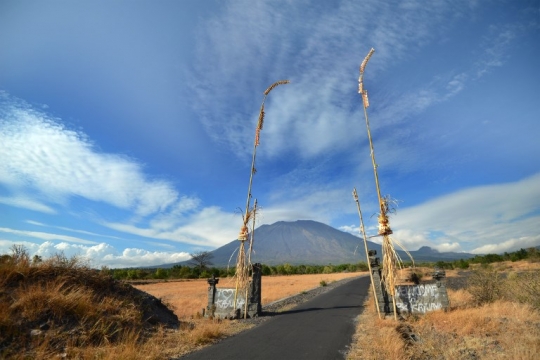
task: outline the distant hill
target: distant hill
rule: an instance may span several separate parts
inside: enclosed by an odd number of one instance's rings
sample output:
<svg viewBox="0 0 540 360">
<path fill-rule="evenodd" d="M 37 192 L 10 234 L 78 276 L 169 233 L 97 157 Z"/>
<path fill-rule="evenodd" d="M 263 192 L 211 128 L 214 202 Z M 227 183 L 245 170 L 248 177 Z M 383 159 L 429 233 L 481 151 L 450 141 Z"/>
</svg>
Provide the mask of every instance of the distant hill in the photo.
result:
<svg viewBox="0 0 540 360">
<path fill-rule="evenodd" d="M 254 251 L 252 255 L 252 263 L 258 262 L 270 265 L 289 263 L 293 265 L 304 264 L 316 265 L 354 263 L 367 260 L 362 239 L 349 233 L 344 232 L 319 222 L 308 220 L 299 220 L 292 222 L 279 221 L 271 225 L 262 225 L 254 231 Z M 418 250 L 410 252 L 416 262 L 429 262 L 442 260 L 447 261 L 473 257 L 475 255 L 462 253 L 441 253 L 428 247 L 423 247 Z M 234 266 L 236 259 L 236 252 L 240 244 L 236 239 L 213 251 L 213 264 L 217 267 L 223 267 L 229 265 Z M 381 245 L 368 241 L 368 249 L 377 251 L 378 255 L 381 255 Z M 404 261 L 408 261 L 408 256 L 403 251 L 397 251 Z M 171 267 L 175 264 L 168 264 L 163 266 Z M 188 263 L 183 261 L 182 266 Z"/>
</svg>

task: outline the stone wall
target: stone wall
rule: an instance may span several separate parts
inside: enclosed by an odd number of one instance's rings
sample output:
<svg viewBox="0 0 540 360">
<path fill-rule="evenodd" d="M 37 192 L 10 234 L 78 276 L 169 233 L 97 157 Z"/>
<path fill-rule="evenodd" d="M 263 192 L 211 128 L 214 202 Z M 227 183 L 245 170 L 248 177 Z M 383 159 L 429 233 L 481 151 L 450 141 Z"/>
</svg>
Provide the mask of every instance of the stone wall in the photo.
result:
<svg viewBox="0 0 540 360">
<path fill-rule="evenodd" d="M 208 279 L 209 286 L 208 291 L 208 305 L 206 309 L 205 316 L 209 317 L 224 318 L 243 318 L 246 308 L 246 296 L 245 291 L 240 291 L 236 297 L 236 307 L 235 300 L 236 288 L 218 288 L 219 279 L 214 278 Z M 261 264 L 253 264 L 252 280 L 250 280 L 247 297 L 248 297 L 247 312 L 248 317 L 257 317 L 261 312 L 262 307 L 261 302 Z"/>
<path fill-rule="evenodd" d="M 445 276 L 444 271 L 436 270 L 433 274 L 433 281 L 424 284 L 404 285 L 400 285 L 396 286 L 396 306 L 398 314 L 423 314 L 430 311 L 439 310 L 447 310 L 449 306 L 449 301 L 445 284 L 443 280 Z M 379 259 L 375 257 L 376 251 L 370 250 L 369 255 L 375 289 L 375 293 L 379 306 L 379 310 L 381 314 L 393 314 L 393 303 L 392 296 L 387 293 L 384 284 L 381 280 L 381 273 Z"/>
</svg>

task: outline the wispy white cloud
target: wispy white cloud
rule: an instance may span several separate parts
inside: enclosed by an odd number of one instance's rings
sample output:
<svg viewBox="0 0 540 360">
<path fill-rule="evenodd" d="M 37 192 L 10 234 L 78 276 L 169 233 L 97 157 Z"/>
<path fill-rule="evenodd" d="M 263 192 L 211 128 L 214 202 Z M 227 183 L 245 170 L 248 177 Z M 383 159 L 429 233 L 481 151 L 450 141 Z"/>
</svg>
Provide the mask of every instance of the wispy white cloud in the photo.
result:
<svg viewBox="0 0 540 360">
<path fill-rule="evenodd" d="M 51 207 L 39 202 L 34 199 L 32 199 L 25 197 L 13 196 L 15 197 L 0 197 L 0 202 L 7 205 L 39 212 L 50 214 L 55 214 L 56 210 Z"/>
<path fill-rule="evenodd" d="M 481 58 L 476 64 L 478 68 L 476 75 L 478 79 L 483 76 L 494 68 L 502 66 L 507 60 L 510 55 L 509 53 L 509 49 L 513 41 L 523 30 L 524 24 L 505 24 L 502 26 L 492 25 L 489 30 L 489 34 L 485 36 L 482 46 L 484 52 Z"/>
<path fill-rule="evenodd" d="M 121 238 L 114 236 L 96 233 L 83 230 L 75 229 L 61 226 L 57 226 L 44 224 L 43 223 L 31 220 L 26 220 L 25 222 L 29 224 L 37 226 L 44 227 L 66 231 L 76 233 L 87 235 L 100 238 L 104 238 L 121 239 Z"/>
<path fill-rule="evenodd" d="M 360 101 L 350 96 L 355 93 L 358 65 L 371 46 L 376 47 L 376 59 L 369 66 L 372 74 L 414 55 L 422 45 L 434 39 L 447 25 L 447 15 L 465 12 L 465 8 L 446 1 L 431 3 L 412 1 L 402 4 L 399 17 L 395 16 L 395 5 L 375 1 L 327 3 L 317 5 L 318 11 L 313 11 L 306 22 L 287 22 L 288 18 L 306 11 L 314 3 L 292 2 L 258 2 L 257 6 L 241 1 L 227 3 L 220 15 L 202 25 L 198 40 L 200 56 L 199 61 L 198 78 L 193 79 L 198 108 L 208 131 L 214 138 L 226 143 L 238 154 L 247 154 L 258 109 L 250 104 L 256 104 L 264 88 L 274 81 L 295 73 L 290 85 L 277 89 L 270 96 L 267 106 L 267 119 L 262 142 L 268 142 L 266 154 L 275 155 L 293 151 L 302 157 L 313 157 L 325 152 L 333 153 L 345 149 L 355 138 L 348 135 L 351 119 L 360 118 Z M 410 92 L 411 99 L 402 99 L 408 104 L 392 111 L 403 117 L 421 110 L 463 89 L 464 77 L 456 76 L 448 82 L 448 89 L 442 94 L 419 88 Z M 250 99 L 237 104 L 234 111 L 228 105 L 237 98 Z M 253 78 L 253 73 L 261 72 L 259 78 Z M 272 69 L 271 74 L 261 70 L 267 68 Z M 344 41 L 351 38 L 359 40 L 354 42 Z M 210 89 L 229 89 L 224 92 Z M 362 39 L 370 39 L 369 45 Z M 388 116 L 384 120 L 395 118 Z"/>
<path fill-rule="evenodd" d="M 121 222 L 107 220 L 107 215 L 99 215 L 95 221 L 111 229 L 152 239 L 163 239 L 206 247 L 219 246 L 234 239 L 238 230 L 231 220 L 235 215 L 221 211 L 218 207 L 202 208 L 200 198 L 180 194 L 168 181 L 148 178 L 138 161 L 118 155 L 99 152 L 84 134 L 67 129 L 56 119 L 52 119 L 42 112 L 34 110 L 30 106 L 3 93 L 2 117 L 0 124 L 0 150 L 5 160 L 0 165 L 0 173 L 10 174 L 9 180 L 0 177 L 0 182 L 20 193 L 29 192 L 47 200 L 51 205 L 45 205 L 21 196 L 0 198 L 1 203 L 49 213 L 54 213 L 71 198 L 77 196 L 96 202 L 102 202 L 127 211 L 129 220 Z M 95 243 L 75 237 L 46 233 L 4 229 L 3 231 L 35 238 L 85 243 Z M 95 236 L 99 234 L 75 229 L 54 227 L 61 230 Z M 37 222 L 28 223 L 39 226 L 48 226 Z"/>
<path fill-rule="evenodd" d="M 450 248 L 476 253 L 480 253 L 497 249 L 504 251 L 539 244 L 540 207 L 537 201 L 540 197 L 540 173 L 521 180 L 511 183 L 482 186 L 461 190 L 429 201 L 417 206 L 400 209 L 391 221 L 395 231 L 395 237 L 408 247 L 413 249 L 422 245 L 430 245 L 442 250 Z"/>
<path fill-rule="evenodd" d="M 522 248 L 526 249 L 530 247 L 534 247 L 539 246 L 540 242 L 540 235 L 534 235 L 532 236 L 527 236 L 519 238 L 513 238 L 503 242 L 483 245 L 479 247 L 472 250 L 471 252 L 477 254 L 483 254 L 492 253 L 499 254 L 504 252 L 508 252 L 515 251 Z"/>
<path fill-rule="evenodd" d="M 93 241 L 65 235 L 51 233 L 32 231 L 19 230 L 7 228 L 0 228 L 0 232 L 12 234 L 26 238 L 32 238 L 49 241 L 64 241 L 72 243 L 89 244 L 96 244 L 97 242 Z"/>
<path fill-rule="evenodd" d="M 307 186 L 296 189 L 290 189 L 286 192 L 274 193 L 268 206 L 263 206 L 261 210 L 261 223 L 267 224 L 271 224 L 278 221 L 294 221 L 300 219 L 306 219 L 318 221 L 329 224 L 337 217 L 354 211 L 352 196 L 341 188 L 336 188 L 328 186 L 318 186 Z M 344 204 L 348 204 L 352 205 L 348 209 L 344 209 Z"/>
<path fill-rule="evenodd" d="M 0 182 L 13 188 L 34 192 L 54 203 L 63 202 L 73 196 L 78 196 L 94 201 L 104 202 L 120 208 L 132 210 L 137 214 L 144 216 L 166 210 L 179 200 L 179 194 L 168 181 L 148 178 L 144 173 L 143 167 L 134 160 L 118 155 L 99 152 L 84 134 L 66 128 L 57 121 L 25 104 L 3 95 L 3 100 L 0 127 L 0 151 L 3 155 L 3 160 L 0 166 L 0 174 L 11 174 L 0 178 Z M 52 212 L 51 207 L 23 200 L 19 198 L 10 200 L 12 206 L 31 207 L 39 211 Z M 4 204 L 10 199 L 4 198 Z"/>
<path fill-rule="evenodd" d="M 101 243 L 91 246 L 60 242 L 46 241 L 40 244 L 27 241 L 20 242 L 16 242 L 9 240 L 0 240 L 0 253 L 10 253 L 10 247 L 16 244 L 25 246 L 28 249 L 30 256 L 38 255 L 44 258 L 50 257 L 56 254 L 61 253 L 68 257 L 76 256 L 87 260 L 92 267 L 98 268 L 102 266 L 107 266 L 112 268 L 127 267 L 155 266 L 163 264 L 181 262 L 191 258 L 189 254 L 185 252 L 177 252 L 151 251 L 135 248 L 127 248 L 123 250 L 119 250 L 107 243 Z"/>
<path fill-rule="evenodd" d="M 199 209 L 188 216 L 170 219 L 164 216 L 157 221 L 151 221 L 147 226 L 125 223 L 102 222 L 102 225 L 121 232 L 154 239 L 159 239 L 179 242 L 212 249 L 226 244 L 236 239 L 242 222 L 240 213 L 225 212 L 220 208 L 216 206 Z M 295 221 L 299 219 L 307 219 L 329 223 L 337 217 L 354 210 L 351 205 L 350 210 L 343 210 L 343 203 L 353 203 L 349 192 L 327 186 L 321 187 L 313 185 L 304 187 L 295 191 L 291 190 L 286 193 L 275 193 L 270 197 L 268 205 L 260 206 L 255 225 L 270 224 L 279 221 Z"/>
<path fill-rule="evenodd" d="M 540 173 L 522 180 L 511 183 L 475 187 L 459 191 L 433 199 L 417 206 L 400 208 L 397 213 L 391 216 L 391 225 L 394 231 L 393 236 L 409 250 L 416 250 L 423 246 L 428 246 L 442 252 L 465 252 L 477 254 L 500 253 L 540 245 L 540 206 L 536 199 L 540 198 Z M 338 229 L 360 237 L 359 225 L 343 225 Z M 366 232 L 368 237 L 378 232 L 373 219 L 363 219 L 366 223 Z M 380 243 L 380 239 L 376 237 L 369 240 Z"/>
<path fill-rule="evenodd" d="M 175 222 L 161 221 L 153 222 L 148 226 L 145 227 L 127 223 L 102 222 L 102 225 L 115 230 L 148 238 L 167 240 L 200 246 L 208 248 L 217 247 L 225 244 L 235 239 L 237 236 L 241 221 L 239 215 L 235 216 L 231 213 L 224 212 L 218 207 L 207 207 L 198 210 L 185 219 L 181 223 Z"/>
</svg>

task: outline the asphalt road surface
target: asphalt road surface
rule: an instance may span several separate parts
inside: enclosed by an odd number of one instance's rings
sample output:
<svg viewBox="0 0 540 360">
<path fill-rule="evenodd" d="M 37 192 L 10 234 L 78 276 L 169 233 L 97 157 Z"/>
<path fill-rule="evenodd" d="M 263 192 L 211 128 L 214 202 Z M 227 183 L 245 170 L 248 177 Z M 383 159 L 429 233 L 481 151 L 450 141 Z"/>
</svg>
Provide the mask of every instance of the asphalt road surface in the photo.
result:
<svg viewBox="0 0 540 360">
<path fill-rule="evenodd" d="M 268 360 L 298 360 L 302 359 L 317 360 L 343 359 L 355 331 L 355 318 L 362 312 L 370 281 L 368 275 L 350 281 L 326 293 L 320 295 L 288 311 L 282 312 L 251 330 L 249 330 L 181 358 L 189 360 L 227 360 L 231 359 Z"/>
</svg>

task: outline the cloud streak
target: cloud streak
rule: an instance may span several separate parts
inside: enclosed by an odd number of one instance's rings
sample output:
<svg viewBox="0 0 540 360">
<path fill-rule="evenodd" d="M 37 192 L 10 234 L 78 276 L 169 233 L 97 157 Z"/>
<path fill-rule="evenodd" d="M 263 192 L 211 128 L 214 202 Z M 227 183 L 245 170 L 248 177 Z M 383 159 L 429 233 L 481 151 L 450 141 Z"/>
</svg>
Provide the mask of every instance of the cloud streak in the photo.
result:
<svg viewBox="0 0 540 360">
<path fill-rule="evenodd" d="M 63 241 L 72 243 L 87 244 L 97 244 L 93 241 L 70 236 L 43 232 L 18 230 L 6 228 L 0 228 L 0 232 L 7 233 L 28 238 L 28 237 L 42 240 L 51 241 Z"/>
<path fill-rule="evenodd" d="M 7 205 L 39 212 L 50 214 L 54 214 L 57 212 L 53 208 L 30 198 L 17 196 L 11 197 L 0 197 L 0 202 Z"/>
<path fill-rule="evenodd" d="M 238 1 L 228 3 L 219 17 L 211 20 L 201 27 L 199 38 L 199 79 L 192 79 L 198 102 L 197 110 L 201 112 L 208 132 L 216 139 L 227 144 L 237 153 L 244 154 L 250 150 L 246 143 L 252 138 L 250 125 L 256 118 L 256 109 L 244 102 L 235 105 L 236 112 L 224 106 L 239 97 L 255 101 L 265 87 L 277 79 L 288 78 L 292 72 L 291 85 L 273 93 L 269 100 L 265 137 L 271 157 L 292 152 L 308 158 L 327 152 L 333 153 L 344 149 L 354 141 L 354 137 L 347 136 L 351 119 L 361 118 L 360 100 L 351 97 L 355 92 L 359 63 L 372 46 L 376 48 L 376 60 L 371 63 L 367 81 L 371 83 L 372 75 L 405 59 L 410 59 L 421 46 L 432 40 L 448 26 L 443 20 L 448 12 L 465 12 L 465 8 L 446 1 L 426 4 L 422 2 L 410 1 L 402 5 L 400 17 L 395 17 L 394 5 L 373 1 L 353 2 L 337 2 L 316 6 L 329 8 L 313 12 L 305 23 L 287 22 L 288 18 L 306 10 L 306 4 L 301 2 L 259 2 L 257 6 Z M 463 88 L 463 78 L 455 77 L 449 81 L 447 93 L 439 94 L 428 89 L 413 90 L 409 95 L 416 103 L 411 105 L 411 99 L 401 100 L 408 106 L 398 106 L 392 113 L 400 113 L 400 118 L 419 112 L 438 101 L 443 101 Z M 252 78 L 257 69 L 273 69 L 270 73 Z M 218 64 L 227 64 L 226 68 L 214 66 L 216 58 Z M 396 118 L 382 115 L 383 121 Z M 211 89 L 229 89 L 226 93 Z M 239 53 L 245 54 L 241 59 L 236 59 Z M 213 85 L 200 80 L 209 79 Z M 370 39 L 369 45 L 361 39 Z M 247 59 L 259 59 L 253 63 Z M 351 38 L 359 41 L 348 42 Z"/>
<path fill-rule="evenodd" d="M 142 216 L 164 211 L 180 200 L 178 193 L 168 181 L 157 179 L 149 179 L 144 175 L 142 166 L 135 161 L 120 155 L 100 153 L 84 134 L 66 128 L 54 119 L 24 104 L 18 103 L 4 93 L 0 100 L 3 100 L 0 127 L 0 151 L 3 155 L 3 160 L 0 166 L 0 182 L 17 190 L 38 192 L 40 197 L 54 203 L 62 203 L 71 197 L 78 196 L 94 201 L 107 203 L 116 207 L 131 210 Z M 50 213 L 54 211 L 48 206 L 15 198 L 9 199 L 4 198 L 4 203 Z"/>
<path fill-rule="evenodd" d="M 442 250 L 450 248 L 474 253 L 499 252 L 537 245 L 540 239 L 538 235 L 540 220 L 540 207 L 537 200 L 540 196 L 540 173 L 516 182 L 476 187 L 458 191 L 426 202 L 420 205 L 400 210 L 391 221 L 393 227 L 396 231 L 395 236 L 409 248 L 431 244 Z"/>
</svg>

